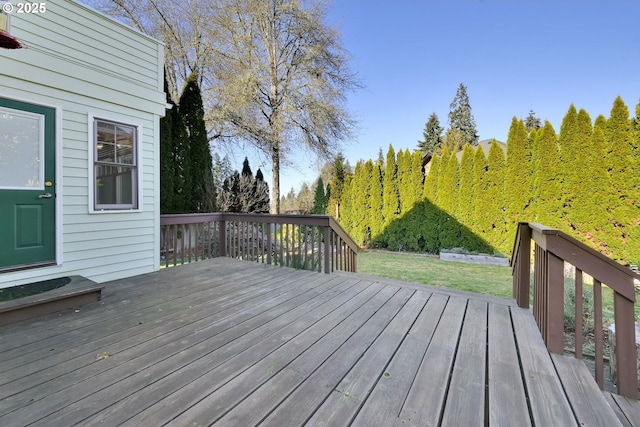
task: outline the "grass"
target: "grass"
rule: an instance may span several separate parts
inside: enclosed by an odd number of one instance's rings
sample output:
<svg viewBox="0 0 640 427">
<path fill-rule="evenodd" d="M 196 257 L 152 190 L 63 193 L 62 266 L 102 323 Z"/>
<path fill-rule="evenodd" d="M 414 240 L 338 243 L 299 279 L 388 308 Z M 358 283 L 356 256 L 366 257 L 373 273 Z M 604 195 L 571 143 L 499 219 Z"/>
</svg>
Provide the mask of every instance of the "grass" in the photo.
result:
<svg viewBox="0 0 640 427">
<path fill-rule="evenodd" d="M 377 251 L 365 251 L 358 254 L 358 272 L 398 280 L 456 289 L 507 298 L 512 298 L 512 279 L 510 267 L 444 261 L 423 255 Z"/>
</svg>

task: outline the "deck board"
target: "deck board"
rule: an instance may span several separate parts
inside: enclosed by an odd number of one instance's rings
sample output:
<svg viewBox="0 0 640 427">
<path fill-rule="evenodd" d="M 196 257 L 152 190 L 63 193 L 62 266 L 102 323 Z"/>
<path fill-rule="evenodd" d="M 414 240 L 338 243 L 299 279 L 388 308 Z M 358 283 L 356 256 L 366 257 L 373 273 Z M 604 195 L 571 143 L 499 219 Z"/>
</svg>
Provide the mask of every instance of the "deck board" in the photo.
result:
<svg viewBox="0 0 640 427">
<path fill-rule="evenodd" d="M 638 405 L 613 395 L 607 401 L 616 407 L 602 415 L 586 404 L 571 372 L 579 361 L 553 364 L 530 313 L 505 300 L 354 274 L 321 274 L 228 259 L 213 259 L 107 284 L 100 303 L 0 328 L 0 426 L 119 426 L 162 425 L 279 426 L 323 425 L 342 426 L 531 425 L 611 425 L 612 416 L 624 413 L 633 421 Z M 608 402 L 592 388 L 588 401 L 599 400 Z"/>
</svg>

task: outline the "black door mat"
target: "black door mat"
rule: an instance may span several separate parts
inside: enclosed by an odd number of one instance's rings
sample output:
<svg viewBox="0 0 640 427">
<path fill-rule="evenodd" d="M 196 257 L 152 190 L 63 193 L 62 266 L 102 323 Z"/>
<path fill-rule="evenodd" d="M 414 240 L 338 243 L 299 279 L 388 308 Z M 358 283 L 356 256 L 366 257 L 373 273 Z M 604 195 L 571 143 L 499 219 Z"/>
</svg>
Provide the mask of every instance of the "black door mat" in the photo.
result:
<svg viewBox="0 0 640 427">
<path fill-rule="evenodd" d="M 0 289 L 0 301 L 7 301 L 34 295 L 62 287 L 70 283 L 72 278 L 68 277 L 61 277 L 63 278 L 58 278 L 21 285 Z"/>
</svg>

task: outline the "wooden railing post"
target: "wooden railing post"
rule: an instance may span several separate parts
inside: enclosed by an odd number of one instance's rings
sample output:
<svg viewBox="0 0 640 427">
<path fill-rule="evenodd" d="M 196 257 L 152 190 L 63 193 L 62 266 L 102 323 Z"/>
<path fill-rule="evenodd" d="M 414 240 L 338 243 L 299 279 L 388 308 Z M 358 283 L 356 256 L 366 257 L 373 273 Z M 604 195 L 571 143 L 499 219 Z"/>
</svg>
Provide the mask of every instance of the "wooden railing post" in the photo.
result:
<svg viewBox="0 0 640 427">
<path fill-rule="evenodd" d="M 519 307 L 528 308 L 530 303 L 530 268 L 531 246 L 531 230 L 528 223 L 519 223 L 518 230 L 517 253 L 512 254 L 516 261 L 513 277 L 513 296 Z"/>
<path fill-rule="evenodd" d="M 330 228 L 328 225 L 324 227 L 324 262 L 325 266 L 324 270 L 327 275 L 331 272 L 331 255 L 330 232 Z"/>
<path fill-rule="evenodd" d="M 267 264 L 270 265 L 272 264 L 272 233 L 275 229 L 275 225 L 272 223 L 267 223 Z"/>
<path fill-rule="evenodd" d="M 564 261 L 552 253 L 547 251 L 546 253 L 547 259 L 547 269 L 546 274 L 548 287 L 546 296 L 547 314 L 546 312 L 547 324 L 547 347 L 550 352 L 558 354 L 563 354 L 564 350 Z"/>
<path fill-rule="evenodd" d="M 225 258 L 226 254 L 226 221 L 222 218 L 219 222 L 219 236 L 220 256 Z"/>
<path fill-rule="evenodd" d="M 638 399 L 638 380 L 635 329 L 634 306 L 621 294 L 615 293 L 614 296 L 616 355 L 617 385 L 618 394 L 634 399 Z M 633 285 L 633 278 L 628 278 L 629 282 Z"/>
</svg>

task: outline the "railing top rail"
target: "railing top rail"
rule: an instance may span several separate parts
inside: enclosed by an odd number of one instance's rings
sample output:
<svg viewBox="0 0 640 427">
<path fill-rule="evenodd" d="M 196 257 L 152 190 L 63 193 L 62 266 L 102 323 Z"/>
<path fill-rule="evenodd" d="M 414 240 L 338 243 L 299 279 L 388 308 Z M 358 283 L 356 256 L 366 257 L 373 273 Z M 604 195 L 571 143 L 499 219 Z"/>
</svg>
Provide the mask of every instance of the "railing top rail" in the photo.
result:
<svg viewBox="0 0 640 427">
<path fill-rule="evenodd" d="M 532 239 L 539 245 L 598 280 L 610 287 L 631 301 L 635 301 L 635 291 L 633 285 L 633 279 L 640 279 L 640 275 L 629 268 L 611 259 L 592 248 L 561 231 L 536 223 L 519 223 L 532 229 Z M 629 286 L 616 279 L 624 279 L 627 276 Z M 520 237 L 518 233 L 514 247 L 516 250 Z"/>
<path fill-rule="evenodd" d="M 222 213 L 191 213 L 187 214 L 166 214 L 160 215 L 160 225 L 165 225 L 188 224 L 209 222 L 220 221 L 222 218 Z"/>
<path fill-rule="evenodd" d="M 160 225 L 186 224 L 219 221 L 244 221 L 262 223 L 290 224 L 331 227 L 349 247 L 353 251 L 357 253 L 359 250 L 359 246 L 348 234 L 331 216 L 323 215 L 312 215 L 272 214 L 216 212 L 218 213 L 178 214 L 171 214 L 161 215 Z"/>
<path fill-rule="evenodd" d="M 340 237 L 349 247 L 353 252 L 358 253 L 360 248 L 359 246 L 340 225 L 334 218 L 329 216 L 329 225 Z"/>
</svg>

